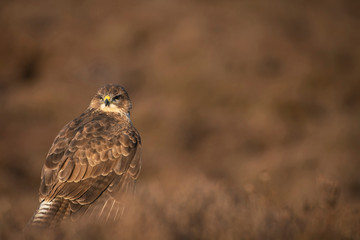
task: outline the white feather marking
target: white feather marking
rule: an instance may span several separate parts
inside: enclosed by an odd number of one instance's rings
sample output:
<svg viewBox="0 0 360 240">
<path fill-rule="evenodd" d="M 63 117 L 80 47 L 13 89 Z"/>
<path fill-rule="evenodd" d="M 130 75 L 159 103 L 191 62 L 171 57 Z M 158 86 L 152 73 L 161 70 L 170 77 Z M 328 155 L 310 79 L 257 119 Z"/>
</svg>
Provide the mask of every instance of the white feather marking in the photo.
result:
<svg viewBox="0 0 360 240">
<path fill-rule="evenodd" d="M 99 214 L 99 218 L 101 216 L 108 202 L 108 201 L 107 199 L 103 206 Z"/>
<path fill-rule="evenodd" d="M 119 208 L 118 206 L 114 216 L 114 222 L 116 219 L 117 215 L 119 211 L 120 206 Z"/>
<path fill-rule="evenodd" d="M 107 222 L 110 216 L 115 203 L 115 200 L 113 200 L 113 202 L 108 214 L 107 218 L 106 219 Z"/>
<path fill-rule="evenodd" d="M 97 207 L 97 205 L 95 205 L 92 209 L 92 211 L 89 216 L 90 217 L 91 217 Z"/>
<path fill-rule="evenodd" d="M 118 113 L 123 116 L 125 116 L 130 122 L 130 114 L 128 112 L 124 112 L 121 108 L 119 108 L 115 105 L 114 104 L 110 104 L 110 106 L 105 106 L 105 104 L 101 104 L 100 106 L 100 110 L 104 111 L 105 112 L 111 112 Z"/>
</svg>

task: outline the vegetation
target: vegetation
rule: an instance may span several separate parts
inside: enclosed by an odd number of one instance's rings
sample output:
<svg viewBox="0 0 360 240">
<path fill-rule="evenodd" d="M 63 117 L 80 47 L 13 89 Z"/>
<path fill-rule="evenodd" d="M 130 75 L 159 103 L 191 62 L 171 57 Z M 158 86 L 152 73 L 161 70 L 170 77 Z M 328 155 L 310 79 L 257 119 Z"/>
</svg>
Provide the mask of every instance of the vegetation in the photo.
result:
<svg viewBox="0 0 360 240">
<path fill-rule="evenodd" d="M 124 84 L 133 102 L 132 121 L 142 135 L 143 145 L 143 167 L 138 183 L 133 205 L 128 208 L 122 220 L 114 225 L 84 222 L 78 225 L 66 223 L 58 229 L 36 235 L 32 239 L 303 239 L 360 239 L 360 147 L 360 87 L 359 2 L 350 0 L 286 1 L 146 1 L 41 1 L 37 4 L 27 1 L 5 1 L 0 3 L 0 125 L 0 239 L 21 239 L 24 226 L 38 205 L 37 193 L 40 181 L 40 171 L 53 139 L 65 124 L 83 112 L 98 87 L 110 82 Z"/>
</svg>

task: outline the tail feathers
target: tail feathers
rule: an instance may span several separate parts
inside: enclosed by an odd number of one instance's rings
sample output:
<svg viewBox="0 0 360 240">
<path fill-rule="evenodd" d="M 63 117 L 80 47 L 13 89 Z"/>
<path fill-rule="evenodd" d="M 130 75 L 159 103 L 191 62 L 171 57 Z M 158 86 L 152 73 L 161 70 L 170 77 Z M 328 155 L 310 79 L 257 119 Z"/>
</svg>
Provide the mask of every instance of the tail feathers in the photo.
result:
<svg viewBox="0 0 360 240">
<path fill-rule="evenodd" d="M 34 214 L 28 223 L 29 226 L 42 228 L 55 226 L 58 223 L 69 216 L 70 214 L 70 201 L 62 198 L 56 198 L 51 201 L 45 201 L 45 200 L 41 202 L 39 208 Z"/>
<path fill-rule="evenodd" d="M 84 217 L 88 219 L 96 219 L 97 221 L 104 222 L 113 222 L 119 219 L 122 215 L 124 211 L 124 204 L 123 204 L 115 199 L 108 195 L 106 197 L 105 194 L 102 198 L 98 199 L 98 202 L 89 206 L 83 207 L 77 214 L 72 216 L 72 219 L 75 220 L 79 217 Z"/>
<path fill-rule="evenodd" d="M 42 200 L 38 209 L 29 221 L 27 227 L 33 227 L 46 228 L 55 226 L 63 220 L 71 217 L 72 220 L 76 220 L 83 216 L 86 219 L 95 219 L 102 222 L 115 221 L 123 215 L 125 207 L 132 199 L 135 188 L 135 183 L 130 173 L 121 176 L 117 176 L 104 191 L 95 199 L 93 201 L 86 204 L 82 204 L 83 200 L 79 201 L 65 199 L 62 197 L 57 197 L 50 201 Z M 88 190 L 88 191 L 81 196 L 82 198 L 87 192 L 90 197 L 92 192 Z"/>
</svg>

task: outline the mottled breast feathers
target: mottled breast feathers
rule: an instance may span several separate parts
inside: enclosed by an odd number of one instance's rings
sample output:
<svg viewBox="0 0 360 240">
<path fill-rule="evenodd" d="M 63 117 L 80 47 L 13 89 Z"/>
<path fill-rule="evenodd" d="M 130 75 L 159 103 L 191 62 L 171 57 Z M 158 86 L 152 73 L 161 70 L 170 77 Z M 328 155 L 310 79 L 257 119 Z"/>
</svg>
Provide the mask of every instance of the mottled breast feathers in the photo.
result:
<svg viewBox="0 0 360 240">
<path fill-rule="evenodd" d="M 56 197 L 62 197 L 76 204 L 89 204 L 94 201 L 117 180 L 120 176 L 127 175 L 123 180 L 134 181 L 138 176 L 141 166 L 140 160 L 141 148 L 141 142 L 140 137 L 137 131 L 130 122 L 111 113 L 100 112 L 89 109 L 79 117 L 67 124 L 60 132 L 56 138 L 48 154 L 42 171 L 40 191 L 40 200 L 50 201 Z"/>
</svg>

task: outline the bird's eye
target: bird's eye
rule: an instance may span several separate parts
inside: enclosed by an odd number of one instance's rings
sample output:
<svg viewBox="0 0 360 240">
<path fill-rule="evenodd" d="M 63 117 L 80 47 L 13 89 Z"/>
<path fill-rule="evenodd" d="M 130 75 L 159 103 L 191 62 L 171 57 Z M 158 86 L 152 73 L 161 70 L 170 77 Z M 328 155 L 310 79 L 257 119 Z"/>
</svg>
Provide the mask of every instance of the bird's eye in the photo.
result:
<svg viewBox="0 0 360 240">
<path fill-rule="evenodd" d="M 103 100 L 103 97 L 99 95 L 98 98 L 101 100 Z"/>
<path fill-rule="evenodd" d="M 118 95 L 114 97 L 113 98 L 114 101 L 121 99 L 119 98 L 122 98 L 122 95 Z"/>
</svg>

